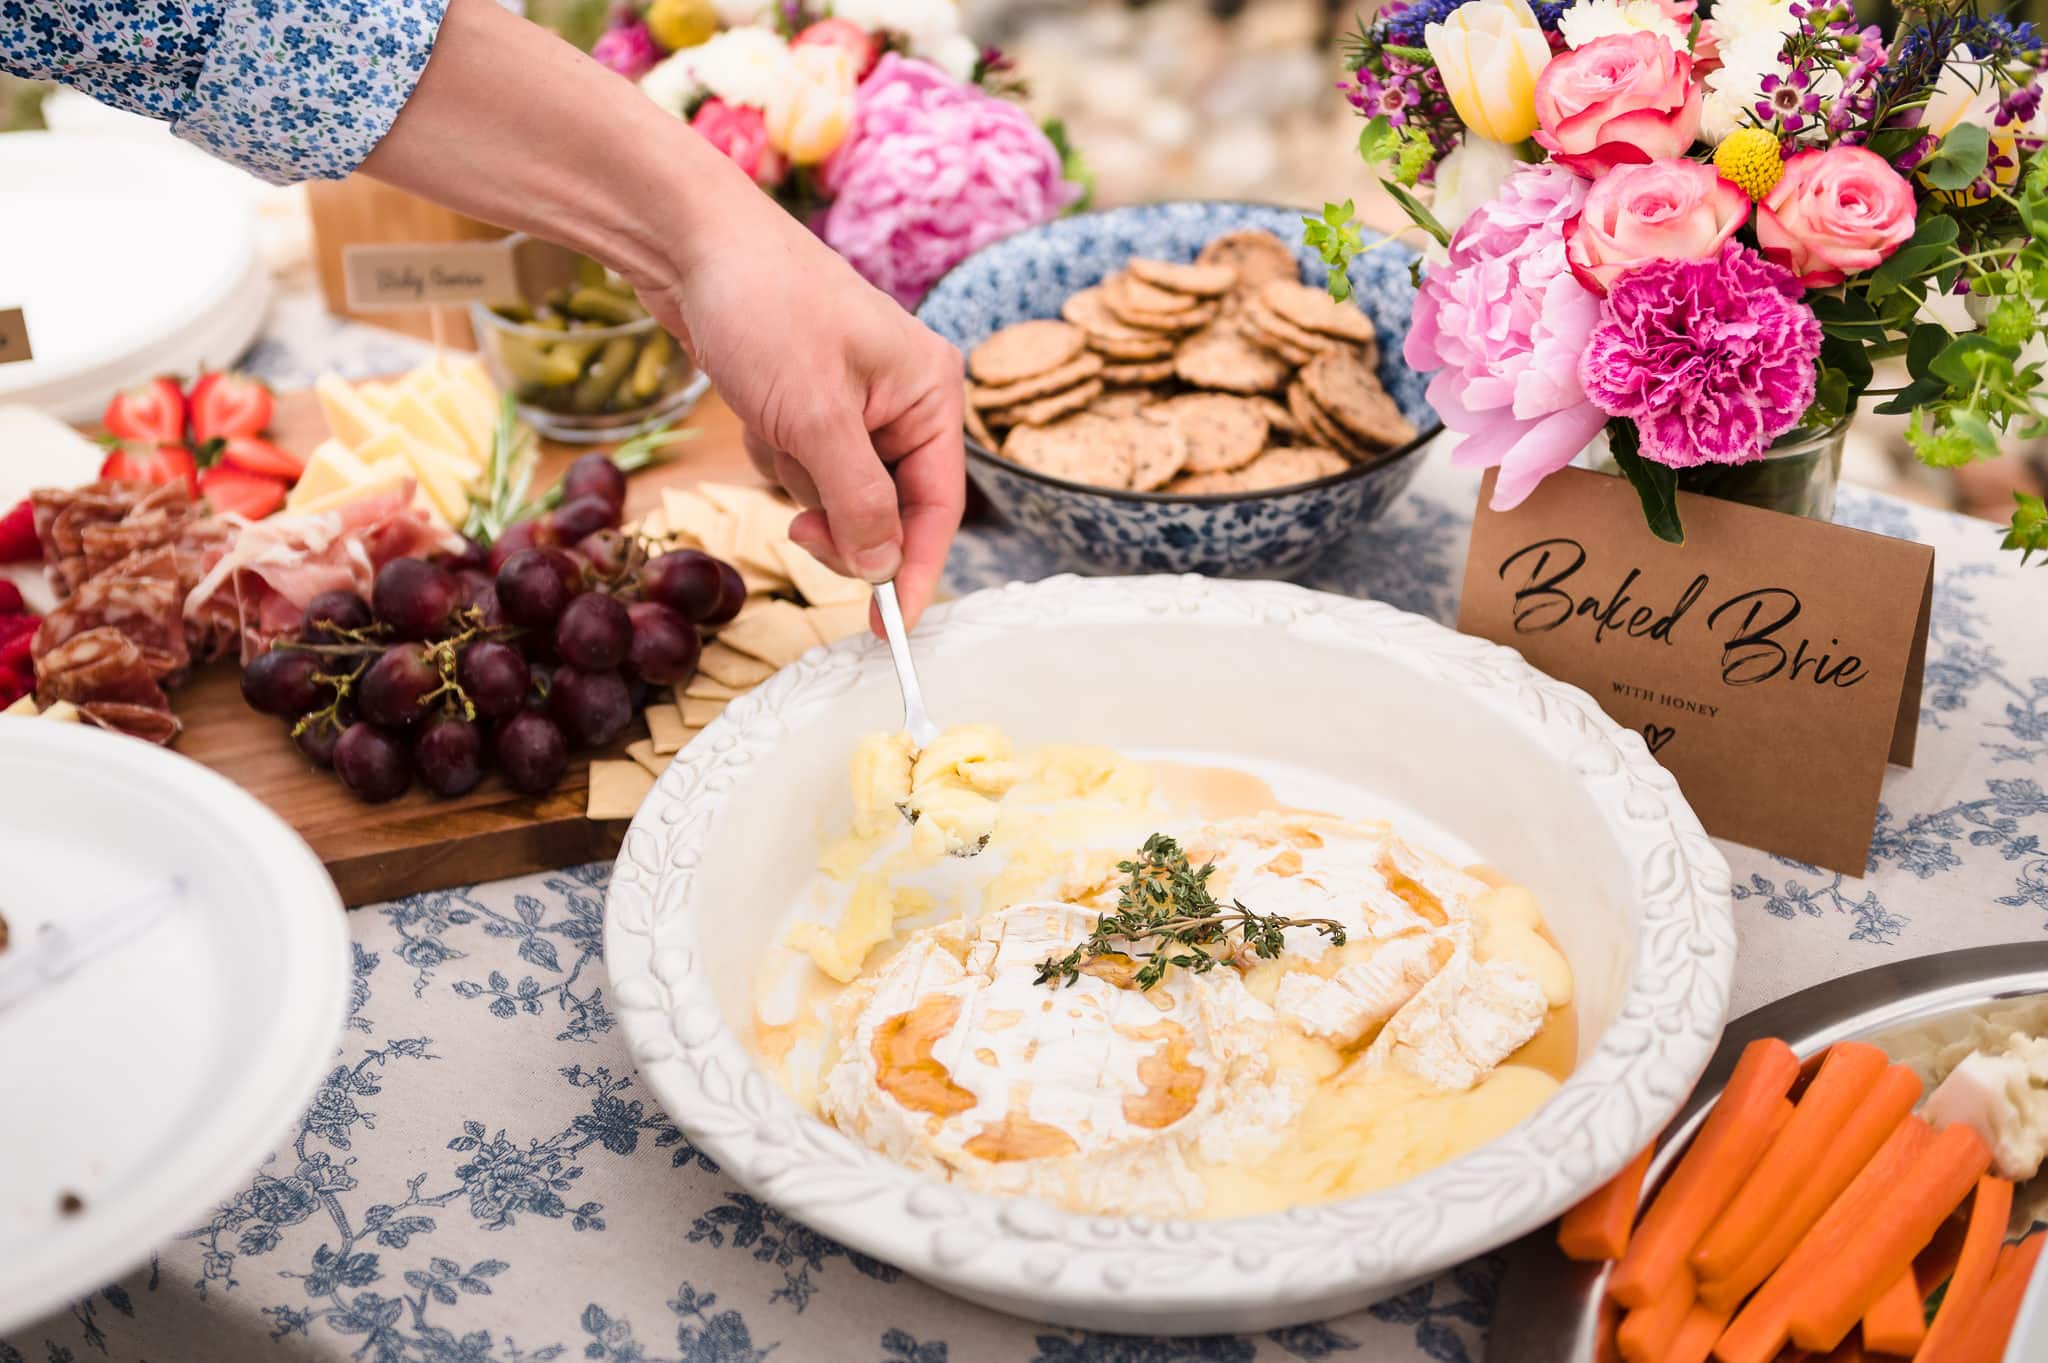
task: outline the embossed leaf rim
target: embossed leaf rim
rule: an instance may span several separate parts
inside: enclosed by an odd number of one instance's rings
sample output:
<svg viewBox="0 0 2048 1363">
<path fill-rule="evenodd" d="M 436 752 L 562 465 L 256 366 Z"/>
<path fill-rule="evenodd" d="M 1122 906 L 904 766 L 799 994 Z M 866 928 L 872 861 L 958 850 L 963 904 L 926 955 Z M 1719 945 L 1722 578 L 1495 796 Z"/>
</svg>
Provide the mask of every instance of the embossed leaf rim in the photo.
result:
<svg viewBox="0 0 2048 1363">
<path fill-rule="evenodd" d="M 1284 629 L 1319 647 L 1379 656 L 1450 687 L 1531 739 L 1592 792 L 1625 865 L 1635 903 L 1635 959 L 1611 1024 L 1549 1102 L 1502 1137 L 1423 1174 L 1362 1197 L 1249 1218 L 1185 1221 L 1087 1215 L 956 1187 L 900 1167 L 804 1112 L 758 1067 L 720 1011 L 702 967 L 691 887 L 723 795 L 790 731 L 789 719 L 864 684 L 894 687 L 885 649 L 863 636 L 813 651 L 728 707 L 663 775 L 631 826 L 611 880 L 605 912 L 606 956 L 625 1033 L 651 1089 L 684 1132 L 741 1183 L 822 1233 L 943 1286 L 1067 1309 L 1269 1307 L 1403 1286 L 1497 1247 L 1554 1218 L 1654 1140 L 1704 1070 L 1726 1018 L 1736 947 L 1727 864 L 1640 735 L 1611 721 L 1584 691 L 1540 673 L 1513 651 L 1386 605 L 1269 581 L 1241 582 L 1193 576 L 1052 579 L 977 592 L 931 610 L 913 645 L 921 656 L 970 647 L 993 633 L 1058 621 L 1141 625 L 1164 616 Z"/>
</svg>

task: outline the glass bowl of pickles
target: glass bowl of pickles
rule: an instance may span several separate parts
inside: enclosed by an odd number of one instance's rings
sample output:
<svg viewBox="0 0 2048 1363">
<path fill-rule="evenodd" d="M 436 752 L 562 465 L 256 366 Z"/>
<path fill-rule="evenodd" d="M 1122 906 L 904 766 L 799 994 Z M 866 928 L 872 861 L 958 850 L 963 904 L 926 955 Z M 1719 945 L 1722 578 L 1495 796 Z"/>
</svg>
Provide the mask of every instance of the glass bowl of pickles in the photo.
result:
<svg viewBox="0 0 2048 1363">
<path fill-rule="evenodd" d="M 500 390 L 514 395 L 522 419 L 543 436 L 562 442 L 591 443 L 628 438 L 674 420 L 696 402 L 709 383 L 682 348 L 646 311 L 629 286 L 592 260 L 578 259 L 572 277 L 521 303 L 472 304 L 472 323 L 476 338 Z"/>
</svg>

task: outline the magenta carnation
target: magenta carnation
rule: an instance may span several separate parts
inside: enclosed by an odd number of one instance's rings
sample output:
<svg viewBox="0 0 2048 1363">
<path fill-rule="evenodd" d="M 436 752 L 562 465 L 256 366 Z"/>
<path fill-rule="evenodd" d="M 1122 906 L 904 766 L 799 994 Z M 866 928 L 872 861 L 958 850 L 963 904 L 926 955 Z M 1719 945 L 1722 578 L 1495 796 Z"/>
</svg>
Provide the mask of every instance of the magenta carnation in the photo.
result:
<svg viewBox="0 0 2048 1363">
<path fill-rule="evenodd" d="M 1604 413 L 1636 422 L 1642 456 L 1673 467 L 1752 461 L 1799 421 L 1814 399 L 1822 330 L 1794 275 L 1739 243 L 1729 242 L 1716 259 L 1654 262 L 1622 274 L 1611 289 L 1578 370 L 1585 391 Z"/>
<path fill-rule="evenodd" d="M 1061 154 L 1022 108 L 952 79 L 934 65 L 888 53 L 858 88 L 853 124 L 844 142 L 822 168 L 822 182 L 834 199 L 817 224 L 821 237 L 870 281 L 910 308 L 942 274 L 974 251 L 1025 228 L 1051 220 L 1078 198 L 1081 190 L 1063 179 Z"/>
<path fill-rule="evenodd" d="M 1465 436 L 1452 457 L 1460 467 L 1500 467 L 1492 504 L 1502 510 L 1518 505 L 1543 478 L 1570 463 L 1603 427 L 1607 418 L 1587 400 L 1578 380 L 1579 361 L 1599 312 L 1599 299 L 1576 280 L 1567 262 L 1565 229 L 1582 211 L 1588 184 L 1561 166 L 1544 164 L 1517 170 L 1495 198 L 1470 215 L 1452 240 L 1447 264 L 1431 270 L 1420 289 L 1404 351 L 1408 363 L 1420 370 L 1438 369 L 1427 394 L 1446 427 Z"/>
<path fill-rule="evenodd" d="M 601 64 L 627 78 L 636 80 L 660 61 L 661 53 L 645 24 L 636 20 L 609 29 L 600 36 L 590 50 L 591 56 Z"/>
</svg>

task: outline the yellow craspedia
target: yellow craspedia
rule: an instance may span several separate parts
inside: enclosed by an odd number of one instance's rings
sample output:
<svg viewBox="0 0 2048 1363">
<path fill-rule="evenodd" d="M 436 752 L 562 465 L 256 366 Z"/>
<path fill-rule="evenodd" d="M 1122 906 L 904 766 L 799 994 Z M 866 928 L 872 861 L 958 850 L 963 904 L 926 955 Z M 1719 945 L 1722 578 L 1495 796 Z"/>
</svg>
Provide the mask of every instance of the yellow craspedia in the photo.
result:
<svg viewBox="0 0 2048 1363">
<path fill-rule="evenodd" d="M 718 32 L 719 16 L 711 0 L 655 0 L 644 16 L 649 32 L 665 50 L 673 52 L 701 45 Z"/>
<path fill-rule="evenodd" d="M 1784 168 L 1779 142 L 1775 135 L 1761 128 L 1747 127 L 1735 131 L 1721 143 L 1714 155 L 1714 165 L 1721 175 L 1747 192 L 1753 201 L 1761 201 L 1776 185 L 1782 177 Z"/>
</svg>

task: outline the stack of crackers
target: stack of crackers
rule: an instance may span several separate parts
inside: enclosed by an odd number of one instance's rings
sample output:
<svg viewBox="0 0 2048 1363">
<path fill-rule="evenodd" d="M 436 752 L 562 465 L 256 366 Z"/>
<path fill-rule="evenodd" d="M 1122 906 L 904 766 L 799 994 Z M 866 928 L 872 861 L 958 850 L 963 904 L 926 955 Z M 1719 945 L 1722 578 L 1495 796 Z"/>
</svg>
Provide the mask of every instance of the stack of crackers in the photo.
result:
<svg viewBox="0 0 2048 1363">
<path fill-rule="evenodd" d="M 594 760 L 590 766 L 587 816 L 593 819 L 631 818 L 670 759 L 738 697 L 814 647 L 867 631 L 871 587 L 837 575 L 788 538 L 786 528 L 799 509 L 763 488 L 705 482 L 689 489 L 664 489 L 662 507 L 626 529 L 669 549 L 696 548 L 737 567 L 750 592 L 744 608 L 703 648 L 696 676 L 671 697 L 664 692 L 648 699 L 644 713 L 650 736 L 626 746 L 627 761 Z"/>
<path fill-rule="evenodd" d="M 1065 300 L 1061 320 L 1029 320 L 994 333 L 968 355 L 967 430 L 986 447 L 1025 468 L 1098 487 L 1184 495 L 1216 495 L 1262 491 L 1306 483 L 1379 458 L 1414 438 L 1416 431 L 1378 381 L 1379 348 L 1374 324 L 1364 312 L 1302 282 L 1293 250 L 1268 231 L 1239 231 L 1213 239 L 1190 264 L 1132 257 L 1125 269 Z"/>
</svg>

